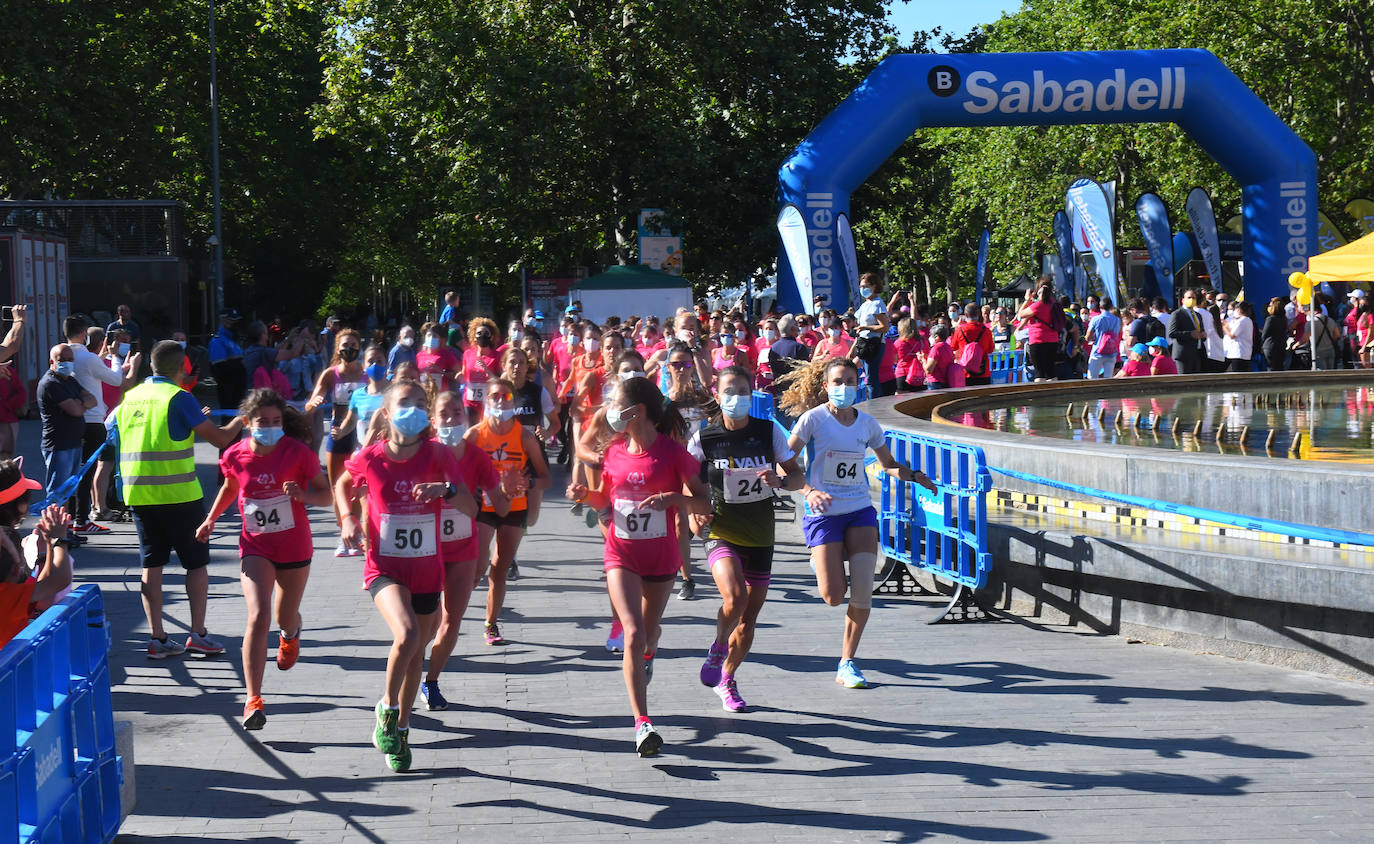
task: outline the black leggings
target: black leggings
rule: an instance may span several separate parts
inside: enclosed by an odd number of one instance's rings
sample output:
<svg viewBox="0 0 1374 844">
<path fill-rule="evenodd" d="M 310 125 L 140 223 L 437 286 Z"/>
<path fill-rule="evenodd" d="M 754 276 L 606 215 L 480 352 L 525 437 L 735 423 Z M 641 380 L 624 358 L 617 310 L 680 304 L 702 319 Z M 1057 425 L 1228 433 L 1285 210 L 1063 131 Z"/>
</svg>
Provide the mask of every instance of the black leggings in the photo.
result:
<svg viewBox="0 0 1374 844">
<path fill-rule="evenodd" d="M 1057 341 L 1036 343 L 1028 345 L 1028 354 L 1035 371 L 1035 377 L 1041 379 L 1054 379 L 1056 375 L 1056 361 L 1059 345 Z"/>
</svg>

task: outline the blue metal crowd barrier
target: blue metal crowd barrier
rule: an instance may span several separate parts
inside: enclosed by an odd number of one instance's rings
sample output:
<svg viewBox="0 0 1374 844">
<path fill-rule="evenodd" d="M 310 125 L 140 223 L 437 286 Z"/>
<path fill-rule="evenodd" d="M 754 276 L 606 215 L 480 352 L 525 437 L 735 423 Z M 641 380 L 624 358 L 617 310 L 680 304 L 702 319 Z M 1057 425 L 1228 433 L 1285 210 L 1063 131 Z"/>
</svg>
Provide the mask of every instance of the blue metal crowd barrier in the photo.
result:
<svg viewBox="0 0 1374 844">
<path fill-rule="evenodd" d="M 122 760 L 116 753 L 108 658 L 109 642 L 100 590 L 96 585 L 83 585 L 41 615 L 0 650 L 0 842 L 58 844 L 112 841 L 120 825 L 120 787 L 123 779 Z"/>
<path fill-rule="evenodd" d="M 989 356 L 989 369 L 991 384 L 1021 383 L 1025 381 L 1025 353 L 1023 349 L 995 351 Z"/>
<path fill-rule="evenodd" d="M 752 396 L 751 409 L 750 413 L 753 417 L 761 419 L 774 419 L 774 397 L 770 392 L 759 390 L 754 390 Z"/>
<path fill-rule="evenodd" d="M 938 488 L 933 495 L 915 484 L 899 482 L 884 473 L 879 475 L 881 495 L 879 513 L 880 546 L 888 557 L 929 572 L 942 579 L 975 590 L 985 585 L 992 563 L 987 536 L 986 493 L 992 489 L 992 480 L 982 448 L 947 442 L 912 433 L 888 430 L 884 435 L 895 460 L 925 473 Z"/>
</svg>

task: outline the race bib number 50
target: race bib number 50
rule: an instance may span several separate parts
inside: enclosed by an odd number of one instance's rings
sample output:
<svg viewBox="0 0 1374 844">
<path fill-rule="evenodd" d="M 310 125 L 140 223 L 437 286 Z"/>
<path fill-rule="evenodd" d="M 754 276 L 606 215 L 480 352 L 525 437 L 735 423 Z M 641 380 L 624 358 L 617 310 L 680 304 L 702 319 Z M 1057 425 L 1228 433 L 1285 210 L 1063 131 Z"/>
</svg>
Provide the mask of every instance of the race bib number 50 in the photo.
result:
<svg viewBox="0 0 1374 844">
<path fill-rule="evenodd" d="M 380 554 L 388 557 L 411 558 L 436 556 L 436 539 L 437 519 L 433 513 L 406 515 L 383 513 L 380 518 Z"/>
<path fill-rule="evenodd" d="M 824 455 L 822 480 L 825 485 L 840 487 L 850 487 L 866 485 L 866 477 L 863 472 L 863 454 L 855 452 L 848 452 L 829 450 Z"/>
<path fill-rule="evenodd" d="M 636 502 L 625 499 L 616 499 L 613 503 L 614 530 L 617 538 L 628 540 L 644 540 L 664 538 L 667 534 L 667 517 L 666 510 L 636 509 Z"/>
<path fill-rule="evenodd" d="M 288 531 L 294 527 L 294 516 L 289 497 L 284 495 L 267 498 L 245 499 L 243 503 L 244 527 L 248 534 L 257 535 Z"/>
</svg>

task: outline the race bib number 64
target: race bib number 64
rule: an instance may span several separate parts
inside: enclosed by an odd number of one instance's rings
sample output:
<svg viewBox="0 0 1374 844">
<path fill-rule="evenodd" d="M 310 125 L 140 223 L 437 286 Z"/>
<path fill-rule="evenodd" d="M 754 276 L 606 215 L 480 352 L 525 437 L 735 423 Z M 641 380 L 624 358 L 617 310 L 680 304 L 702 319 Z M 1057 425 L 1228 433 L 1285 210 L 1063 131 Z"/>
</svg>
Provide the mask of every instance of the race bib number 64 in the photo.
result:
<svg viewBox="0 0 1374 844">
<path fill-rule="evenodd" d="M 823 473 L 822 478 L 824 484 L 837 487 L 849 487 L 866 485 L 866 477 L 863 472 L 863 453 L 830 450 L 824 453 Z"/>
</svg>

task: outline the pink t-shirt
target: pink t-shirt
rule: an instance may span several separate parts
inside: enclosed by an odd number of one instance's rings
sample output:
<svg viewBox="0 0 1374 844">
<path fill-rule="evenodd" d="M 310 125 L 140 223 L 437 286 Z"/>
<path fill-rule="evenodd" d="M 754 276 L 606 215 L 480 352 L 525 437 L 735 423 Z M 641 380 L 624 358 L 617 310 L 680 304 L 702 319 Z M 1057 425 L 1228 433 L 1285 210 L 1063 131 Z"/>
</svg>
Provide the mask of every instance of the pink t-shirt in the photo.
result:
<svg viewBox="0 0 1374 844">
<path fill-rule="evenodd" d="M 1125 377 L 1129 377 L 1146 376 L 1151 374 L 1150 362 L 1143 360 L 1128 359 L 1123 366 L 1122 371 Z"/>
<path fill-rule="evenodd" d="M 1150 369 L 1150 374 L 1155 375 L 1174 375 L 1179 374 L 1176 363 L 1168 354 L 1160 354 L 1152 357 Z"/>
<path fill-rule="evenodd" d="M 927 383 L 946 383 L 948 376 L 948 366 L 955 361 L 952 347 L 945 341 L 941 341 L 932 345 L 927 356 L 934 358 L 935 366 L 933 371 L 927 371 L 925 378 Z"/>
<path fill-rule="evenodd" d="M 367 486 L 366 527 L 367 546 L 364 569 L 364 588 L 369 587 L 377 576 L 386 575 L 418 594 L 441 592 L 444 586 L 443 559 L 438 537 L 441 498 L 422 504 L 413 499 L 412 489 L 418 484 L 435 482 L 458 483 L 462 478 L 458 462 L 452 451 L 433 440 L 426 440 L 409 460 L 398 461 L 387 455 L 385 441 L 372 444 L 357 452 L 345 465 L 355 489 Z"/>
<path fill-rule="evenodd" d="M 808 330 L 801 333 L 798 338 L 801 343 L 811 349 L 814 349 L 821 339 L 820 334 L 813 330 Z"/>
<path fill-rule="evenodd" d="M 550 341 L 546 346 L 545 359 L 554 363 L 554 372 L 555 380 L 560 383 L 566 380 L 571 367 L 572 355 L 565 338 L 559 337 Z"/>
<path fill-rule="evenodd" d="M 639 342 L 635 343 L 635 348 L 646 360 L 656 352 L 667 347 L 665 341 L 660 338 L 650 345 Z"/>
<path fill-rule="evenodd" d="M 313 554 L 313 540 L 304 503 L 289 498 L 283 490 L 283 483 L 294 480 L 304 489 L 320 471 L 319 460 L 306 445 L 284 436 L 268 454 L 255 454 L 248 439 L 241 440 L 228 447 L 220 457 L 220 469 L 226 478 L 232 478 L 240 488 L 238 500 L 243 525 L 239 540 L 241 557 L 260 556 L 272 562 L 284 564 L 310 560 Z"/>
<path fill-rule="evenodd" d="M 444 502 L 440 512 L 440 538 L 444 563 L 476 560 L 478 556 L 477 534 L 473 517 L 465 515 Z M 456 483 L 465 487 L 480 501 L 481 491 L 499 488 L 500 478 L 494 463 L 483 449 L 467 444 L 462 457 L 457 459 L 460 478 Z"/>
<path fill-rule="evenodd" d="M 1059 333 L 1053 329 L 1054 305 L 1038 301 L 1031 304 L 1032 316 L 1027 320 L 1028 338 L 1028 343 L 1033 344 L 1060 341 Z"/>
<path fill-rule="evenodd" d="M 813 359 L 818 359 L 826 357 L 846 357 L 849 353 L 852 343 L 852 339 L 842 333 L 838 339 L 824 338 L 817 345 L 814 351 Z"/>
<path fill-rule="evenodd" d="M 421 349 L 416 356 L 416 365 L 421 375 L 422 380 L 428 380 L 437 384 L 440 390 L 453 390 L 453 385 L 448 377 L 444 373 L 458 369 L 460 365 L 459 359 L 449 347 L 441 347 L 437 350 Z"/>
<path fill-rule="evenodd" d="M 894 376 L 897 363 L 896 338 L 892 336 L 884 336 L 884 353 L 879 366 L 879 382 L 890 381 Z"/>
<path fill-rule="evenodd" d="M 603 463 L 603 488 L 608 491 L 611 502 L 611 523 L 605 538 L 604 569 L 622 567 L 644 576 L 664 576 L 677 571 L 681 564 L 677 536 L 677 516 L 675 508 L 635 510 L 634 505 L 658 493 L 671 494 L 681 493 L 687 480 L 698 476 L 700 466 L 683 445 L 667 436 L 660 435 L 644 453 L 630 454 L 623 439 L 613 442 L 606 451 Z"/>
<path fill-rule="evenodd" d="M 477 348 L 469 348 L 463 352 L 463 362 L 462 375 L 465 386 L 464 395 L 464 402 L 467 407 L 480 409 L 485 399 L 486 382 L 494 375 L 498 375 L 501 371 L 499 354 L 493 350 L 485 352 Z"/>
<path fill-rule="evenodd" d="M 896 377 L 900 380 L 905 380 L 912 365 L 920 366 L 916 361 L 916 353 L 925 351 L 928 345 L 922 338 L 915 338 L 900 338 L 895 341 L 894 348 L 896 357 L 895 368 Z"/>
</svg>

